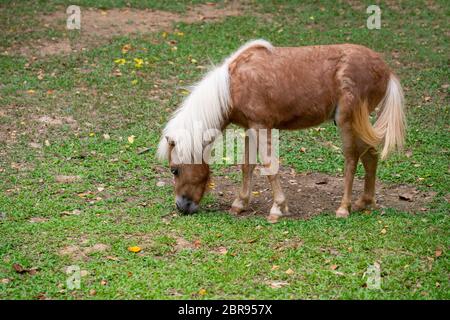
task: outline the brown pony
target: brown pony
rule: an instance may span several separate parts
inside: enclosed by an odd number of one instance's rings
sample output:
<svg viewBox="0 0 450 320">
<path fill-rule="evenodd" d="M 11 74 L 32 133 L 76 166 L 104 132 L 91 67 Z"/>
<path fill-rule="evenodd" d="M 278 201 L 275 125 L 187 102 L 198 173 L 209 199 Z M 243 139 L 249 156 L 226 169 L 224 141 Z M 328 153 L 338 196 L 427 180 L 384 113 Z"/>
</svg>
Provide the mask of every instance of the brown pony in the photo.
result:
<svg viewBox="0 0 450 320">
<path fill-rule="evenodd" d="M 363 46 L 348 44 L 300 47 L 275 47 L 263 40 L 255 40 L 245 45 L 210 72 L 198 83 L 179 109 L 174 114 L 165 128 L 158 149 L 159 158 L 168 160 L 175 180 L 176 205 L 181 212 L 190 213 L 196 211 L 206 188 L 209 178 L 208 151 L 214 138 L 231 123 L 247 129 L 283 129 L 292 130 L 308 128 L 333 119 L 341 131 L 345 159 L 344 192 L 341 203 L 336 212 L 336 217 L 348 217 L 351 207 L 352 186 L 357 163 L 361 159 L 365 172 L 364 192 L 353 206 L 353 210 L 360 210 L 375 204 L 375 183 L 378 158 L 377 145 L 384 143 L 380 157 L 385 158 L 389 152 L 402 146 L 405 133 L 405 120 L 402 88 L 397 78 L 377 53 Z M 243 177 L 242 187 L 231 208 L 232 212 L 239 213 L 247 209 L 251 197 L 252 174 L 256 164 L 250 162 L 248 154 L 249 146 L 247 138 L 245 145 L 245 160 L 242 165 Z M 287 202 L 280 185 L 279 177 L 276 172 L 267 176 L 273 191 L 274 202 L 268 218 L 269 222 L 276 222 L 281 215 L 288 213 Z M 378 108 L 378 117 L 373 126 L 368 115 Z M 275 160 L 262 153 L 262 161 L 265 167 Z M 269 137 L 267 144 L 270 155 L 271 141 Z"/>
</svg>

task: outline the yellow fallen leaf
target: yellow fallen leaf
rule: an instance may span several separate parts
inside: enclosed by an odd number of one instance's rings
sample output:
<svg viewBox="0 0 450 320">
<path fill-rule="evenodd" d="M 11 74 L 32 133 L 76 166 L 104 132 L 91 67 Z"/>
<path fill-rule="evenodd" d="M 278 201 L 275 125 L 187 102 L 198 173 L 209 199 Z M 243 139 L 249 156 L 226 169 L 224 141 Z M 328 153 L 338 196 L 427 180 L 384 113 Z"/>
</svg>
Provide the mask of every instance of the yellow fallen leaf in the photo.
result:
<svg viewBox="0 0 450 320">
<path fill-rule="evenodd" d="M 137 68 L 141 68 L 144 62 L 143 59 L 138 58 L 134 58 L 135 66 Z"/>
<path fill-rule="evenodd" d="M 277 265 L 273 265 L 271 269 L 272 271 L 280 269 L 279 268 L 279 266 Z"/>
<path fill-rule="evenodd" d="M 198 293 L 198 294 L 202 296 L 206 295 L 207 291 L 204 289 L 200 289 Z"/>
<path fill-rule="evenodd" d="M 128 52 L 131 48 L 131 45 L 129 44 L 127 44 L 123 46 L 122 49 L 122 53 L 124 53 L 124 54 Z"/>
<path fill-rule="evenodd" d="M 384 228 L 379 232 L 382 234 L 386 234 L 387 230 Z"/>
<path fill-rule="evenodd" d="M 135 253 L 137 253 L 141 251 L 141 248 L 138 246 L 130 246 L 132 247 L 128 247 L 128 251 Z"/>
<path fill-rule="evenodd" d="M 163 38 L 167 38 L 168 34 L 167 32 L 163 32 L 162 35 Z"/>
<path fill-rule="evenodd" d="M 131 144 L 135 143 L 134 142 L 135 137 L 136 136 L 132 135 L 128 137 L 128 142 Z"/>
<path fill-rule="evenodd" d="M 288 269 L 284 272 L 289 275 L 291 275 L 295 273 L 291 268 Z"/>
<path fill-rule="evenodd" d="M 185 36 L 184 35 L 184 33 L 182 32 L 178 32 L 175 34 L 181 37 Z"/>
<path fill-rule="evenodd" d="M 119 65 L 122 65 L 126 63 L 126 60 L 122 58 L 120 59 L 115 59 L 114 62 Z"/>
</svg>

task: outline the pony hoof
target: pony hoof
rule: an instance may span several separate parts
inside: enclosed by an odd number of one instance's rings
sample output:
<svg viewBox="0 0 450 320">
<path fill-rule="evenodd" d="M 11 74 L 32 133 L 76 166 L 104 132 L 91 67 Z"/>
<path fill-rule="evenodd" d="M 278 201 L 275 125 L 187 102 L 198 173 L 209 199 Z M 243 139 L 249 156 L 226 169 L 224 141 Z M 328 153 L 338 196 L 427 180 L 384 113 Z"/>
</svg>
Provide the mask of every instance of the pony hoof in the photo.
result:
<svg viewBox="0 0 450 320">
<path fill-rule="evenodd" d="M 289 215 L 289 209 L 287 205 L 287 204 L 280 205 L 276 203 L 274 203 L 270 211 L 269 216 L 272 215 L 276 216 Z"/>
<path fill-rule="evenodd" d="M 349 216 L 349 212 L 348 209 L 340 207 L 336 212 L 336 217 L 339 218 L 346 218 Z"/>
<path fill-rule="evenodd" d="M 358 199 L 352 207 L 353 210 L 356 211 L 362 211 L 366 209 L 370 209 L 375 208 L 375 202 L 372 200 L 370 200 Z"/>
<path fill-rule="evenodd" d="M 270 214 L 267 218 L 267 222 L 273 224 L 278 223 L 278 221 L 280 217 L 280 215 L 278 215 Z"/>
<path fill-rule="evenodd" d="M 235 199 L 229 211 L 234 214 L 239 214 L 246 210 L 246 205 L 241 199 L 237 198 L 238 199 Z"/>
<path fill-rule="evenodd" d="M 236 215 L 241 213 L 246 210 L 242 209 L 244 208 L 239 207 L 231 207 L 229 210 L 229 212 Z"/>
</svg>

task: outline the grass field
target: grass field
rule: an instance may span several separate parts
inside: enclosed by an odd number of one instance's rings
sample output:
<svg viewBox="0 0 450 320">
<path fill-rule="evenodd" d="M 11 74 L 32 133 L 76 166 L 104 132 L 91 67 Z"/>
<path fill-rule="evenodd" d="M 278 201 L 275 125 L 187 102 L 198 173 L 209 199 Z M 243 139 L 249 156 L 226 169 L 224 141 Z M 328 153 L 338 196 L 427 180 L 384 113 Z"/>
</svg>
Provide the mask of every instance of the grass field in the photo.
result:
<svg viewBox="0 0 450 320">
<path fill-rule="evenodd" d="M 450 134 L 448 1 L 381 1 L 381 30 L 368 30 L 366 26 L 368 1 L 267 1 L 249 1 L 244 3 L 188 1 L 135 0 L 21 1 L 0 0 L 0 232 L 0 299 L 402 299 L 450 299 L 449 172 Z M 212 62 L 218 63 L 247 40 L 263 37 L 279 47 L 351 42 L 365 45 L 381 53 L 402 81 L 407 101 L 408 132 L 406 150 L 380 163 L 378 177 L 386 185 L 409 185 L 434 197 L 425 206 L 404 212 L 395 208 L 354 213 L 347 220 L 336 220 L 333 211 L 324 211 L 307 219 L 286 219 L 275 225 L 267 224 L 263 212 L 238 218 L 223 210 L 204 210 L 221 201 L 214 192 L 207 196 L 199 213 L 189 216 L 176 215 L 171 183 L 157 183 L 171 179 L 169 170 L 155 159 L 155 150 L 162 127 L 187 93 L 184 88 L 198 80 Z M 321 172 L 333 177 L 342 176 L 343 156 L 334 146 L 341 146 L 335 124 L 329 123 L 318 129 L 282 133 L 280 141 L 282 165 L 298 173 Z M 174 21 L 143 32 L 133 19 L 133 13 L 147 8 L 169 12 Z M 109 28 L 117 33 L 86 34 L 82 29 L 93 21 L 83 20 L 84 12 L 98 18 L 99 24 L 118 10 L 126 11 L 130 18 Z M 81 6 L 81 31 L 65 29 L 65 10 L 70 3 Z M 381 290 L 367 288 L 365 271 L 376 263 L 381 269 Z M 76 266 L 81 272 L 81 288 L 72 290 L 66 286 L 68 266 Z M 191 13 L 198 5 L 211 12 L 211 17 L 203 19 Z M 214 166 L 214 175 L 219 179 L 225 175 L 225 166 Z M 136 26 L 139 32 L 133 35 L 119 32 Z M 133 245 L 142 248 L 139 253 L 128 251 Z M 231 174 L 237 190 L 239 177 Z"/>
</svg>

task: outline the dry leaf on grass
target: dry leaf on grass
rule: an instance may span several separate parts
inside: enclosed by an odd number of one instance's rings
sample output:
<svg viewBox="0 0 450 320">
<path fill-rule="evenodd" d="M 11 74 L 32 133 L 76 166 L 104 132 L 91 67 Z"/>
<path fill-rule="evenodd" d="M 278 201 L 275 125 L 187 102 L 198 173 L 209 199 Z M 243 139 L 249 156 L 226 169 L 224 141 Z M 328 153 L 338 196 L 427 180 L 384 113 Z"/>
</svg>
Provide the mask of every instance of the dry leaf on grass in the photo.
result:
<svg viewBox="0 0 450 320">
<path fill-rule="evenodd" d="M 294 270 L 293 270 L 290 268 L 286 270 L 285 273 L 289 275 L 291 275 L 295 273 Z"/>
<path fill-rule="evenodd" d="M 63 210 L 62 215 L 66 216 L 70 216 L 72 215 L 77 216 L 81 214 L 81 210 L 77 209 L 72 210 L 74 211 L 64 211 Z"/>
<path fill-rule="evenodd" d="M 106 256 L 106 259 L 114 261 L 119 261 L 121 260 L 117 257 L 113 256 Z"/>
<path fill-rule="evenodd" d="M 271 288 L 276 289 L 282 288 L 283 287 L 289 285 L 289 283 L 285 281 L 270 281 L 268 284 Z"/>
<path fill-rule="evenodd" d="M 197 249 L 201 247 L 201 241 L 197 239 L 198 240 L 195 240 L 193 244 L 196 249 L 197 247 Z"/>
<path fill-rule="evenodd" d="M 25 268 L 21 265 L 17 263 L 14 263 L 12 267 L 13 267 L 14 271 L 20 274 L 24 274 L 26 273 L 31 275 L 35 275 L 37 273 L 38 269 L 39 268 Z"/>
<path fill-rule="evenodd" d="M 38 217 L 32 217 L 34 218 L 30 218 L 29 221 L 31 223 L 39 223 L 46 222 L 50 219 L 46 218 Z"/>
<path fill-rule="evenodd" d="M 71 183 L 79 181 L 81 181 L 81 177 L 79 176 L 70 176 L 62 175 L 58 175 L 56 176 L 55 177 L 55 181 L 58 183 Z"/>
<path fill-rule="evenodd" d="M 218 253 L 222 255 L 226 255 L 228 252 L 227 248 L 225 247 L 219 247 L 217 251 Z"/>
</svg>

